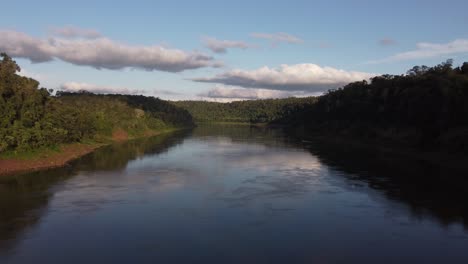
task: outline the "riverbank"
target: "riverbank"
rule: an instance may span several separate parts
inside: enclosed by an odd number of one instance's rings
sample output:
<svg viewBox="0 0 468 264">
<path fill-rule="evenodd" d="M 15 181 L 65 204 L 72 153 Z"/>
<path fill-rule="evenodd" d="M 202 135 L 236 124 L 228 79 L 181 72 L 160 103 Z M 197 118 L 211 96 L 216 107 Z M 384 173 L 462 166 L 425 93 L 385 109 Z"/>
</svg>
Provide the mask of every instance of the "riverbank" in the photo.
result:
<svg viewBox="0 0 468 264">
<path fill-rule="evenodd" d="M 63 166 L 72 161 L 92 152 L 101 147 L 107 145 L 102 143 L 100 144 L 96 143 L 92 144 L 75 143 L 73 144 L 63 145 L 55 149 L 45 149 L 36 151 L 33 153 L 28 153 L 23 156 L 22 154 L 20 158 L 12 158 L 0 159 L 0 176 L 35 171 Z"/>
<path fill-rule="evenodd" d="M 76 143 L 61 145 L 54 148 L 45 148 L 29 152 L 19 153 L 13 153 L 0 157 L 0 176 L 10 175 L 61 167 L 102 147 L 118 142 L 122 142 L 140 138 L 157 136 L 165 133 L 169 133 L 180 129 L 168 129 L 161 131 L 149 131 L 140 137 L 131 137 L 126 133 L 119 130 L 112 134 L 112 138 L 101 142 L 96 142 Z"/>
<path fill-rule="evenodd" d="M 259 123 L 237 122 L 198 122 L 199 125 L 242 126 L 277 129 L 283 130 L 287 135 L 295 137 L 299 141 L 303 143 L 322 144 L 344 148 L 351 148 L 355 150 L 361 150 L 376 153 L 376 155 L 391 156 L 416 160 L 423 161 L 449 168 L 459 170 L 468 170 L 468 156 L 461 154 L 452 153 L 441 151 L 425 151 L 417 148 L 413 148 L 387 140 L 365 140 L 357 137 L 337 135 L 336 133 L 326 133 L 318 131 L 307 130 L 302 127 L 298 127 L 294 128 L 280 123 Z"/>
<path fill-rule="evenodd" d="M 376 141 L 365 140 L 357 138 L 340 136 L 331 134 L 325 135 L 322 133 L 313 132 L 305 133 L 297 133 L 297 130 L 294 136 L 303 143 L 332 145 L 340 148 L 344 150 L 348 149 L 368 151 L 376 154 L 377 155 L 398 157 L 402 158 L 427 162 L 448 168 L 459 170 L 468 170 L 468 157 L 461 154 L 450 153 L 442 151 L 426 151 L 401 145 L 394 142 L 384 141 Z M 289 133 L 293 136 L 293 131 Z"/>
</svg>

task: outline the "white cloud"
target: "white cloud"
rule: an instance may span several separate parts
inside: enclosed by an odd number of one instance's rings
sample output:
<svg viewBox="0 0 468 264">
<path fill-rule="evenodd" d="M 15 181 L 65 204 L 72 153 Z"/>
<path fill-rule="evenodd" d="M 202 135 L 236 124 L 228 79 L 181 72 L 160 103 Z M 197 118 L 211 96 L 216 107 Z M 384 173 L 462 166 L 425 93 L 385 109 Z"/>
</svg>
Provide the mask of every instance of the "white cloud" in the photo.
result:
<svg viewBox="0 0 468 264">
<path fill-rule="evenodd" d="M 10 31 L 0 31 L 0 51 L 8 53 L 11 57 L 17 57 L 26 58 L 35 63 L 50 61 L 55 59 L 59 59 L 77 65 L 84 65 L 93 67 L 99 69 L 103 68 L 108 69 L 115 70 L 127 68 L 133 68 L 151 71 L 155 70 L 171 72 L 178 72 L 186 70 L 207 67 L 220 67 L 221 63 L 216 61 L 210 56 L 196 52 L 188 52 L 176 49 L 171 49 L 160 46 L 140 46 L 123 44 L 104 37 L 93 39 L 80 39 L 50 38 L 46 40 L 30 36 L 22 32 Z"/>
<path fill-rule="evenodd" d="M 121 87 L 103 86 L 92 84 L 80 82 L 67 82 L 62 84 L 59 90 L 70 92 L 75 92 L 86 91 L 98 94 L 130 94 L 135 95 L 144 94 L 147 92 L 143 90 L 132 89 Z"/>
<path fill-rule="evenodd" d="M 162 89 L 152 89 L 148 90 L 140 89 L 135 89 L 123 87 L 100 85 L 93 84 L 82 82 L 68 82 L 61 84 L 58 90 L 69 92 L 75 92 L 86 91 L 91 92 L 97 94 L 118 94 L 141 95 L 163 97 L 173 97 L 177 98 L 183 94 L 174 91 Z"/>
<path fill-rule="evenodd" d="M 37 63 L 49 61 L 53 59 L 51 48 L 50 44 L 47 41 L 38 39 L 28 35 L 20 32 L 10 31 L 0 31 L 0 51 L 5 52 L 9 55 L 14 57 L 18 57 L 27 58 L 33 62 Z"/>
<path fill-rule="evenodd" d="M 226 53 L 228 48 L 246 49 L 252 46 L 242 41 L 223 40 L 219 40 L 215 38 L 207 37 L 203 39 L 204 46 L 213 51 L 213 52 L 221 54 L 222 53 Z"/>
<path fill-rule="evenodd" d="M 458 39 L 451 42 L 439 44 L 435 43 L 428 43 L 424 42 L 420 43 L 417 43 L 415 50 L 399 53 L 389 57 L 379 60 L 370 61 L 369 63 L 380 63 L 400 61 L 408 60 L 423 59 L 438 57 L 443 56 L 448 56 L 456 54 L 464 53 L 468 53 L 468 39 Z"/>
<path fill-rule="evenodd" d="M 295 65 L 282 65 L 278 68 L 263 67 L 259 69 L 250 71 L 237 69 L 220 74 L 213 77 L 205 78 L 196 78 L 191 80 L 198 82 L 215 83 L 236 86 L 240 86 L 246 88 L 258 88 L 274 90 L 293 91 L 302 91 L 311 93 L 322 92 L 332 89 L 338 88 L 351 82 L 366 80 L 376 75 L 374 74 L 362 72 L 340 70 L 330 67 L 324 67 L 314 64 L 299 64 Z"/>
<path fill-rule="evenodd" d="M 216 85 L 215 87 L 205 92 L 198 94 L 202 99 L 207 100 L 215 99 L 214 100 L 222 99 L 222 101 L 248 100 L 276 98 L 301 97 L 317 95 L 300 91 L 283 91 L 279 90 L 259 89 L 251 89 L 239 87 L 231 86 L 220 85 Z"/>
<path fill-rule="evenodd" d="M 46 75 L 39 73 L 34 72 L 30 72 L 30 71 L 23 68 L 22 67 L 20 72 L 17 72 L 18 75 L 34 79 L 40 82 L 42 82 L 48 79 Z"/>
<path fill-rule="evenodd" d="M 50 32 L 54 35 L 57 35 L 66 38 L 84 38 L 93 39 L 98 38 L 102 36 L 97 30 L 91 29 L 85 29 L 73 26 L 66 26 L 64 27 L 55 27 L 51 28 Z"/>
<path fill-rule="evenodd" d="M 281 42 L 291 43 L 292 44 L 296 44 L 303 43 L 303 41 L 301 38 L 283 32 L 279 32 L 277 33 L 250 33 L 251 37 L 256 38 L 265 39 L 269 40 L 275 45 Z"/>
</svg>

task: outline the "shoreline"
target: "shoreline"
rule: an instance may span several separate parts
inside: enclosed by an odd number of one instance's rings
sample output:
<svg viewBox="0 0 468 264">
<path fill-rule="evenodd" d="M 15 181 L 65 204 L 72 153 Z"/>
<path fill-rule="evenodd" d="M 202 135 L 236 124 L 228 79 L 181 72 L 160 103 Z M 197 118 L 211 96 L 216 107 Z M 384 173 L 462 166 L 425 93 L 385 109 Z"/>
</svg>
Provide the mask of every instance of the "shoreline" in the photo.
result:
<svg viewBox="0 0 468 264">
<path fill-rule="evenodd" d="M 0 158 L 0 177 L 6 176 L 10 176 L 55 168 L 66 166 L 69 163 L 95 151 L 98 149 L 115 143 L 124 142 L 131 140 L 156 136 L 166 133 L 169 133 L 180 129 L 169 129 L 161 131 L 144 133 L 146 135 L 139 137 L 113 137 L 109 142 L 101 143 L 73 143 L 59 146 L 59 150 L 55 150 L 47 149 L 43 151 L 40 151 L 31 158 Z"/>
<path fill-rule="evenodd" d="M 441 151 L 426 151 L 399 145 L 391 145 L 387 142 L 382 144 L 378 144 L 374 142 L 371 142 L 350 137 L 341 137 L 334 135 L 325 135 L 314 133 L 309 134 L 311 135 L 301 135 L 296 137 L 303 142 L 306 142 L 322 144 L 329 144 L 337 146 L 344 146 L 359 150 L 364 150 L 391 156 L 397 156 L 403 158 L 428 162 L 440 166 L 457 170 L 468 170 L 467 156 L 460 154 L 449 153 Z"/>
<path fill-rule="evenodd" d="M 115 143 L 124 142 L 141 138 L 146 138 L 172 132 L 181 129 L 170 129 L 161 131 L 144 133 L 145 135 L 138 137 L 128 137 L 128 135 L 121 137 L 114 135 L 108 142 L 102 143 L 73 143 L 59 146 L 59 150 L 48 149 L 40 151 L 31 158 L 0 158 L 0 177 L 26 173 L 66 166 L 69 163 L 101 148 Z M 303 142 L 313 142 L 330 144 L 335 145 L 346 145 L 353 148 L 370 150 L 373 151 L 418 160 L 423 160 L 432 163 L 455 169 L 468 169 L 467 161 L 468 157 L 461 155 L 455 155 L 443 152 L 431 151 L 427 152 L 416 149 L 399 146 L 390 146 L 386 144 L 378 145 L 365 141 L 354 138 L 333 136 L 331 135 L 325 136 L 318 133 L 314 133 L 306 134 L 290 131 L 291 135 Z M 246 125 L 258 127 L 281 128 L 285 128 L 284 126 L 275 124 L 253 123 L 213 122 L 209 123 L 199 123 L 204 125 L 208 124 L 217 125 Z"/>
<path fill-rule="evenodd" d="M 30 159 L 12 158 L 0 159 L 0 176 L 6 176 L 31 172 L 66 166 L 70 162 L 82 157 L 104 146 L 111 144 L 111 143 L 92 144 L 78 143 L 69 144 L 60 146 L 58 151 L 46 151 L 45 153 L 41 152 L 37 154 L 38 156 Z"/>
<path fill-rule="evenodd" d="M 462 154 L 450 153 L 442 151 L 426 151 L 397 144 L 392 144 L 392 142 L 383 142 L 369 141 L 349 136 L 342 136 L 331 134 L 326 134 L 312 130 L 307 132 L 302 129 L 295 128 L 279 123 L 260 123 L 238 122 L 199 122 L 196 124 L 221 125 L 232 125 L 249 126 L 261 128 L 283 129 L 288 134 L 303 142 L 325 143 L 326 144 L 345 146 L 351 147 L 360 150 L 365 150 L 392 156 L 397 156 L 410 159 L 428 162 L 434 164 L 444 167 L 457 170 L 468 170 L 468 156 Z"/>
<path fill-rule="evenodd" d="M 213 123 L 201 123 L 204 124 L 232 125 L 247 125 L 255 127 L 262 127 L 276 129 L 281 129 L 289 135 L 304 143 L 304 142 L 308 142 L 316 144 L 327 144 L 345 146 L 351 147 L 357 149 L 371 151 L 383 154 L 427 162 L 451 169 L 462 170 L 468 170 L 468 156 L 458 153 L 451 153 L 443 151 L 430 150 L 428 151 L 423 150 L 393 143 L 389 141 L 385 142 L 369 141 L 350 136 L 341 136 L 334 134 L 325 134 L 321 132 L 313 131 L 306 131 L 302 128 L 296 128 L 280 123 L 248 123 L 220 122 L 215 122 Z"/>
</svg>

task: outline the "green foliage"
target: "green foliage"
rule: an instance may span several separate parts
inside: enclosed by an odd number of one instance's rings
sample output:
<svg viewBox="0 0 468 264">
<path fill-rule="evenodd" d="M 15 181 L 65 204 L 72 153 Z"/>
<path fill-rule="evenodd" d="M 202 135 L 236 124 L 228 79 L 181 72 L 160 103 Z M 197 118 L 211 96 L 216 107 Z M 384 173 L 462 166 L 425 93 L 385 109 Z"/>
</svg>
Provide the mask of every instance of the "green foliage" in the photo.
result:
<svg viewBox="0 0 468 264">
<path fill-rule="evenodd" d="M 461 67 L 452 68 L 452 60 L 447 61 L 433 67 L 417 66 L 408 71 L 406 75 L 383 75 L 372 78 L 370 84 L 366 81 L 351 83 L 342 88 L 330 91 L 326 94 L 319 97 L 317 103 L 282 120 L 287 124 L 302 125 L 307 127 L 312 131 L 317 131 L 370 139 L 386 140 L 424 149 L 468 152 L 468 63 L 464 63 Z M 296 119 L 296 115 L 300 115 L 304 118 Z"/>
<path fill-rule="evenodd" d="M 141 96 L 129 95 L 110 95 L 111 97 L 115 97 L 125 102 L 129 105 L 136 108 L 144 110 L 146 112 L 150 113 L 151 117 L 153 117 L 161 120 L 164 122 L 173 126 L 193 126 L 193 122 L 192 115 L 186 110 L 179 107 L 175 106 L 171 103 L 167 101 L 162 100 L 158 98 Z"/>
<path fill-rule="evenodd" d="M 188 127 L 193 126 L 192 117 L 187 111 L 177 107 L 166 101 L 157 98 L 132 95 L 97 95 L 87 92 L 76 93 L 58 92 L 57 95 L 58 99 L 65 104 L 73 106 L 73 108 L 84 109 L 89 112 L 87 115 L 91 116 L 95 127 L 100 134 L 110 135 L 115 127 L 115 124 L 119 124 L 119 128 L 123 129 L 133 135 L 137 135 L 142 134 L 145 130 L 152 129 L 154 130 L 166 127 Z"/>
<path fill-rule="evenodd" d="M 152 131 L 175 127 L 186 127 L 193 126 L 195 122 L 281 123 L 285 125 L 302 127 L 309 131 L 401 143 L 405 145 L 434 150 L 444 150 L 468 153 L 468 62 L 454 69 L 451 59 L 433 67 L 416 66 L 409 70 L 406 75 L 383 75 L 372 78 L 370 82 L 364 81 L 351 83 L 337 90 L 332 90 L 319 97 L 275 99 L 221 103 L 201 101 L 188 101 L 170 102 L 151 97 L 124 95 L 96 95 L 88 92 L 72 93 L 60 92 L 54 97 L 35 80 L 17 75 L 20 68 L 7 54 L 1 54 L 0 71 L 0 153 L 11 150 L 27 150 L 86 140 L 107 140 L 116 130 L 123 131 L 132 137 L 140 136 Z"/>
<path fill-rule="evenodd" d="M 45 127 L 44 121 L 46 116 L 46 110 L 51 104 L 50 97 L 48 92 L 45 88 L 38 89 L 39 83 L 35 80 L 17 75 L 16 72 L 20 70 L 19 66 L 9 57 L 5 54 L 2 54 L 2 60 L 0 63 L 0 111 L 2 114 L 0 120 L 0 152 L 10 149 L 25 149 L 31 147 L 39 147 L 54 139 L 48 137 L 51 133 L 51 128 Z"/>
<path fill-rule="evenodd" d="M 122 130 L 131 137 L 142 136 L 149 132 L 174 127 L 181 127 L 194 126 L 191 117 L 188 112 L 160 99 L 141 96 L 113 95 L 96 95 L 86 92 L 74 94 L 58 92 L 56 97 L 51 96 L 46 88 L 39 88 L 39 83 L 35 80 L 15 74 L 20 69 L 16 62 L 3 53 L 0 68 L 0 153 L 7 151 L 21 151 L 53 146 L 58 144 L 76 142 L 90 139 L 95 140 L 104 140 L 112 136 L 113 131 Z"/>
<path fill-rule="evenodd" d="M 184 101 L 172 102 L 177 106 L 182 108 L 188 110 L 196 122 L 232 122 L 255 123 L 267 123 L 281 118 L 284 116 L 288 116 L 292 113 L 298 112 L 306 106 L 314 103 L 317 98 L 311 97 L 305 98 L 295 98 L 273 99 L 246 101 L 239 101 L 228 103 L 224 103 L 201 101 Z"/>
</svg>

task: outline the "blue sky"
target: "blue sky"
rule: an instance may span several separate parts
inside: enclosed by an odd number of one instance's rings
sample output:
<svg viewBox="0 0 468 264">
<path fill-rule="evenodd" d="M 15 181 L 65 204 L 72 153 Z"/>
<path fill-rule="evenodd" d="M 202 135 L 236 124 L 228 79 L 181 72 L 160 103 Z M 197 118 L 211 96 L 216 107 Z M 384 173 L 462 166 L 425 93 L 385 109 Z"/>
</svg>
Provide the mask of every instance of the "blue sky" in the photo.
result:
<svg viewBox="0 0 468 264">
<path fill-rule="evenodd" d="M 370 77 L 379 73 L 401 74 L 414 65 L 433 65 L 452 57 L 457 64 L 468 60 L 468 1 L 324 1 L 98 1 L 10 1 L 3 3 L 0 19 L 0 50 L 6 51 L 16 58 L 26 74 L 40 80 L 43 86 L 50 88 L 74 89 L 83 88 L 97 91 L 115 91 L 153 95 L 168 99 L 211 99 L 222 100 L 293 96 L 316 94 L 342 85 L 347 82 Z M 213 52 L 209 47 L 220 47 L 225 53 Z M 175 66 L 171 64 L 176 57 L 180 59 Z M 82 53 L 86 60 L 75 57 Z M 40 54 L 44 60 L 33 59 Z M 131 57 L 142 56 L 138 60 Z"/>
</svg>

